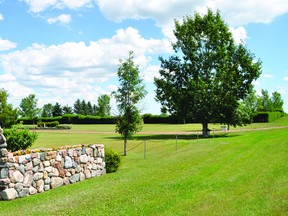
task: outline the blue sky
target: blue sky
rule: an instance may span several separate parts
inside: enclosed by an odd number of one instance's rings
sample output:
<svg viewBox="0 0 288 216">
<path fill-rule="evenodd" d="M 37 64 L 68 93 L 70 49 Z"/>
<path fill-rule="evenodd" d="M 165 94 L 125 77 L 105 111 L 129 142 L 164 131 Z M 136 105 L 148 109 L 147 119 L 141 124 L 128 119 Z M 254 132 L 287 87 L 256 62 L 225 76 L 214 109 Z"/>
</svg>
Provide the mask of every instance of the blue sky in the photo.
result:
<svg viewBox="0 0 288 216">
<path fill-rule="evenodd" d="M 9 92 L 9 101 L 15 107 L 19 106 L 21 99 L 31 94 L 36 94 L 40 108 L 45 104 L 58 102 L 62 105 L 72 105 L 78 99 L 84 99 L 93 103 L 97 103 L 97 98 L 102 94 L 108 94 L 117 89 L 118 82 L 117 71 L 119 60 L 127 58 L 130 50 L 135 52 L 135 63 L 139 65 L 141 73 L 145 83 L 148 94 L 140 106 L 142 113 L 160 114 L 160 105 L 155 100 L 155 87 L 153 83 L 153 77 L 158 75 L 159 65 L 158 56 L 172 55 L 171 41 L 176 40 L 173 36 L 174 19 L 180 20 L 187 14 L 192 15 L 196 11 L 204 13 L 208 7 L 214 10 L 219 9 L 223 18 L 229 26 L 237 43 L 244 41 L 250 51 L 263 61 L 263 69 L 261 77 L 254 83 L 257 93 L 266 88 L 270 93 L 276 91 L 280 92 L 284 101 L 284 109 L 288 113 L 288 59 L 287 55 L 288 45 L 288 0 L 251 0 L 236 1 L 228 0 L 156 0 L 125 0 L 119 1 L 109 0 L 0 0 L 0 86 Z M 113 112 L 117 113 L 114 100 L 112 100 Z"/>
</svg>

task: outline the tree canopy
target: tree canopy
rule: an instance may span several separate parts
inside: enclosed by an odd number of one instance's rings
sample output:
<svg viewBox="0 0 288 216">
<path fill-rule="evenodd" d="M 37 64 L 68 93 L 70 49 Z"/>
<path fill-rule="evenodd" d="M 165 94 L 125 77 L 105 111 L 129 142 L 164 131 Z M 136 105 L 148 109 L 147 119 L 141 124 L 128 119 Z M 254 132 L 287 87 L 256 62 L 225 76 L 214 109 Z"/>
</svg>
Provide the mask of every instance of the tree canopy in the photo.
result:
<svg viewBox="0 0 288 216">
<path fill-rule="evenodd" d="M 13 106 L 7 102 L 9 94 L 3 89 L 0 89 L 0 126 L 4 128 L 9 128 L 16 123 L 19 112 L 17 109 L 13 109 Z"/>
<path fill-rule="evenodd" d="M 183 22 L 175 20 L 175 29 L 174 33 L 177 40 L 173 45 L 175 55 L 169 57 L 169 59 L 159 58 L 161 64 L 160 73 L 160 77 L 154 79 L 156 87 L 156 100 L 172 114 L 183 120 L 190 118 L 202 124 L 203 128 L 203 135 L 207 137 L 208 131 L 208 123 L 213 122 L 217 122 L 235 125 L 241 122 L 235 119 L 235 117 L 240 100 L 250 93 L 253 88 L 252 81 L 256 80 L 261 74 L 261 60 L 255 61 L 254 55 L 248 50 L 244 44 L 236 44 L 228 27 L 221 17 L 219 10 L 215 13 L 209 9 L 206 15 L 201 15 L 197 12 L 193 16 L 185 16 Z"/>
<path fill-rule="evenodd" d="M 37 99 L 35 94 L 30 94 L 30 95 L 22 99 L 20 105 L 21 116 L 24 117 L 28 117 L 34 121 L 35 118 L 39 115 L 41 111 L 37 106 L 38 99 Z"/>
<path fill-rule="evenodd" d="M 106 94 L 104 94 L 99 96 L 97 102 L 98 102 L 98 106 L 96 106 L 96 114 L 97 116 L 106 117 L 110 116 L 111 109 L 110 102 L 110 96 Z"/>
</svg>

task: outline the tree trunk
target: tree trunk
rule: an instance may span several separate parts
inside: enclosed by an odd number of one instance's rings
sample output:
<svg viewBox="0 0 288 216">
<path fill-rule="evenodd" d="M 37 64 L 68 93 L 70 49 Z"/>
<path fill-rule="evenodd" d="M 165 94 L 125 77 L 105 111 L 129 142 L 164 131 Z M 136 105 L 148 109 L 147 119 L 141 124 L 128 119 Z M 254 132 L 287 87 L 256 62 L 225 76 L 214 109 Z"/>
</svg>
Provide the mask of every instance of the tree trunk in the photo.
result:
<svg viewBox="0 0 288 216">
<path fill-rule="evenodd" d="M 230 124 L 229 123 L 227 129 L 229 132 L 230 128 Z"/>
<path fill-rule="evenodd" d="M 202 133 L 203 137 L 208 137 L 209 135 L 208 123 L 202 123 Z"/>
<path fill-rule="evenodd" d="M 124 151 L 123 155 L 126 156 L 127 154 L 127 150 L 126 152 L 127 146 L 127 137 L 128 136 L 124 135 Z"/>
</svg>

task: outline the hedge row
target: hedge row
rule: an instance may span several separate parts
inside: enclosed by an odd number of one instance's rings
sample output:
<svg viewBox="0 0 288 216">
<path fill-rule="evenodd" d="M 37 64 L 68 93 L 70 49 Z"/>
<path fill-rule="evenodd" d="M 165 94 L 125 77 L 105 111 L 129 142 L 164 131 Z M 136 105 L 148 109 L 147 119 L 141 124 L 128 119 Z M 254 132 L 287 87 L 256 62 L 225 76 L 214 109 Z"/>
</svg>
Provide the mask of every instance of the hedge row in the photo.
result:
<svg viewBox="0 0 288 216">
<path fill-rule="evenodd" d="M 257 114 L 253 119 L 254 122 L 256 123 L 267 122 L 271 122 L 275 120 L 284 116 L 284 113 L 282 112 L 261 112 Z"/>
<path fill-rule="evenodd" d="M 86 116 L 78 114 L 79 115 L 71 114 L 66 114 L 62 116 L 52 117 L 40 117 L 34 120 L 34 122 L 36 122 L 40 121 L 44 123 L 48 122 L 52 122 L 57 121 L 61 124 L 113 124 L 116 122 L 117 118 L 115 117 L 105 117 L 105 118 L 97 116 L 90 116 L 88 115 Z M 33 124 L 33 120 L 32 120 L 28 118 L 19 118 L 18 120 L 19 124 L 21 122 L 24 124 Z"/>
<path fill-rule="evenodd" d="M 88 116 L 72 114 L 66 114 L 62 116 L 45 118 L 41 117 L 34 119 L 34 123 L 40 121 L 44 123 L 57 121 L 61 124 L 115 124 L 117 120 L 117 117 L 110 117 Z M 176 118 L 172 116 L 158 115 L 145 114 L 144 116 L 143 114 L 143 119 L 144 123 L 150 124 L 161 123 L 168 123 L 172 124 L 183 123 L 183 121 L 180 121 Z M 261 112 L 256 115 L 253 119 L 254 122 L 270 122 L 275 120 L 283 116 L 285 114 L 282 112 Z M 32 120 L 28 118 L 19 118 L 18 120 L 19 124 L 21 122 L 24 124 L 33 124 L 33 120 Z M 186 123 L 197 123 L 190 120 L 186 120 Z"/>
<path fill-rule="evenodd" d="M 40 117 L 36 119 L 34 119 L 34 122 L 40 122 L 45 123 L 57 121 L 61 124 L 115 124 L 117 120 L 117 117 L 107 117 L 91 116 L 87 115 L 87 116 L 82 115 L 68 114 L 64 114 L 66 115 L 55 117 L 47 117 L 49 118 Z M 144 116 L 143 114 L 143 119 L 144 123 L 150 123 L 148 124 L 159 123 L 177 123 L 177 119 L 170 116 L 157 115 L 145 114 Z M 19 118 L 18 120 L 19 124 L 21 122 L 24 124 L 33 124 L 33 120 L 32 120 L 28 118 Z"/>
</svg>

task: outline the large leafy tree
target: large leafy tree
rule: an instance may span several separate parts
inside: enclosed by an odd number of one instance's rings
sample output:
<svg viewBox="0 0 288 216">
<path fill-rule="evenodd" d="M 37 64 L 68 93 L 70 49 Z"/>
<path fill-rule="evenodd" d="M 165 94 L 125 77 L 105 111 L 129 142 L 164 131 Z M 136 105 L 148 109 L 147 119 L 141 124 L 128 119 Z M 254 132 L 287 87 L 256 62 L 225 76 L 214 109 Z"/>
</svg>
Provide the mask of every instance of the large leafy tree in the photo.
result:
<svg viewBox="0 0 288 216">
<path fill-rule="evenodd" d="M 117 91 L 112 93 L 116 99 L 119 112 L 119 116 L 116 125 L 116 132 L 122 135 L 124 139 L 124 156 L 128 155 L 126 150 L 127 144 L 127 139 L 133 135 L 134 133 L 139 132 L 142 128 L 143 120 L 140 114 L 140 112 L 136 106 L 139 101 L 144 98 L 147 93 L 145 90 L 143 82 L 139 75 L 139 67 L 134 64 L 134 57 L 133 52 L 129 52 L 129 58 L 124 61 L 120 59 L 120 64 L 118 70 L 118 75 L 120 84 Z"/>
<path fill-rule="evenodd" d="M 27 117 L 33 120 L 33 124 L 34 124 L 34 120 L 38 117 L 41 111 L 42 110 L 37 107 L 38 99 L 37 99 L 35 94 L 30 94 L 30 95 L 22 99 L 20 105 L 21 116 L 23 117 Z"/>
<path fill-rule="evenodd" d="M 46 104 L 44 104 L 42 109 L 42 113 L 41 116 L 44 117 L 53 117 L 53 105 L 50 103 Z"/>
<path fill-rule="evenodd" d="M 283 113 L 283 108 L 284 102 L 282 98 L 280 93 L 278 92 L 273 92 L 272 95 L 271 99 L 273 110 L 274 111 L 282 111 Z"/>
<path fill-rule="evenodd" d="M 183 22 L 175 21 L 175 29 L 174 33 L 177 39 L 176 43 L 172 44 L 176 54 L 166 59 L 160 57 L 161 64 L 160 77 L 155 79 L 156 91 L 156 100 L 160 102 L 170 113 L 182 119 L 191 118 L 195 121 L 202 123 L 204 136 L 208 135 L 208 123 L 217 121 L 223 123 L 236 125 L 238 123 L 234 121 L 239 101 L 252 91 L 253 87 L 251 83 L 260 76 L 261 70 L 261 63 L 258 59 L 256 63 L 254 57 L 242 43 L 238 45 L 234 42 L 233 37 L 228 27 L 221 17 L 219 11 L 215 13 L 209 9 L 207 13 L 203 16 L 197 13 L 193 16 L 185 16 Z"/>
<path fill-rule="evenodd" d="M 96 108 L 96 115 L 98 116 L 105 117 L 110 116 L 111 107 L 110 104 L 110 96 L 106 94 L 104 94 L 99 96 L 97 102 L 98 102 L 98 106 Z"/>
<path fill-rule="evenodd" d="M 13 109 L 13 106 L 7 102 L 9 94 L 3 89 L 0 89 L 0 126 L 4 128 L 9 128 L 16 123 L 19 112 L 17 109 Z"/>
<path fill-rule="evenodd" d="M 261 97 L 259 99 L 259 111 L 271 112 L 273 109 L 273 107 L 271 99 L 269 95 L 268 90 L 266 90 L 262 89 L 261 92 Z"/>
</svg>

